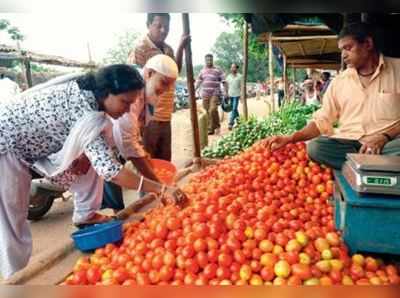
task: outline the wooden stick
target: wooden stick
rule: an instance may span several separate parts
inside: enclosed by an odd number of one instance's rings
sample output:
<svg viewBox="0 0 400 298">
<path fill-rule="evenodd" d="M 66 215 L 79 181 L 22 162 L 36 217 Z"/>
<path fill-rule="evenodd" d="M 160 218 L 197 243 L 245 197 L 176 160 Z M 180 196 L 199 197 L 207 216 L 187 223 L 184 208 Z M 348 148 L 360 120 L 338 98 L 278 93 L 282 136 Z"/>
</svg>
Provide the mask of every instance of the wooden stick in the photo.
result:
<svg viewBox="0 0 400 298">
<path fill-rule="evenodd" d="M 185 58 L 187 74 L 187 83 L 189 94 L 190 101 L 191 119 L 192 129 L 193 133 L 194 151 L 194 157 L 197 158 L 201 157 L 200 144 L 199 129 L 198 125 L 197 108 L 195 96 L 194 81 L 191 46 L 188 42 L 185 48 Z M 183 13 L 182 16 L 184 35 L 190 35 L 190 28 L 189 17 L 188 13 Z"/>
<path fill-rule="evenodd" d="M 271 37 L 268 42 L 269 54 L 269 67 L 270 85 L 270 90 L 272 105 L 272 110 L 274 113 L 276 109 L 275 106 L 274 87 L 274 82 L 273 63 L 273 51 L 272 49 L 273 45 Z M 272 33 L 270 33 L 270 36 L 272 36 Z"/>
<path fill-rule="evenodd" d="M 244 26 L 243 37 L 243 69 L 242 80 L 241 85 L 242 83 L 241 90 L 241 95 L 243 107 L 243 115 L 246 120 L 248 119 L 248 115 L 247 96 L 247 88 L 246 84 L 247 82 L 248 62 L 248 24 L 245 20 Z"/>
<path fill-rule="evenodd" d="M 118 212 L 115 217 L 120 220 L 124 220 L 128 218 L 135 213 L 137 213 L 140 209 L 156 200 L 157 198 L 155 194 L 149 193 L 151 194 L 147 194 L 142 198 L 134 202 L 129 205 L 124 209 Z"/>
</svg>

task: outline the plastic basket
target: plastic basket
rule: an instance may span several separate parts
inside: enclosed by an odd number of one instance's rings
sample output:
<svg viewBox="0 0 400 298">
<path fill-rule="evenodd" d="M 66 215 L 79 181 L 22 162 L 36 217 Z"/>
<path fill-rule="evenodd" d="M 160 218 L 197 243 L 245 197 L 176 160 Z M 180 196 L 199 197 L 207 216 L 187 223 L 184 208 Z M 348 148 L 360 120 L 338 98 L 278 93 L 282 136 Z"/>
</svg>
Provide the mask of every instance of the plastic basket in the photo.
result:
<svg viewBox="0 0 400 298">
<path fill-rule="evenodd" d="M 122 221 L 116 220 L 108 222 L 94 225 L 74 232 L 71 236 L 74 242 L 76 248 L 82 251 L 89 251 L 104 246 L 109 243 L 117 242 L 121 240 L 123 235 L 122 230 Z"/>
<path fill-rule="evenodd" d="M 177 170 L 174 164 L 165 160 L 157 159 L 151 159 L 151 163 L 155 171 L 158 178 L 164 183 L 168 185 L 172 185 L 174 183 Z"/>
</svg>

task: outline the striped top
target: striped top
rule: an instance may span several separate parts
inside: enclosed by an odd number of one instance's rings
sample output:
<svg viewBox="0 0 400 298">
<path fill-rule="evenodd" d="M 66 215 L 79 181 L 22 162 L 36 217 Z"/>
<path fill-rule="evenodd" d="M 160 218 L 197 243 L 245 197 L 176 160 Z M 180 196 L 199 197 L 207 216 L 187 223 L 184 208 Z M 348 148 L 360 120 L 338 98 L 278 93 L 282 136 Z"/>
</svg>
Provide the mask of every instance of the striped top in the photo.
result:
<svg viewBox="0 0 400 298">
<path fill-rule="evenodd" d="M 219 96 L 221 94 L 221 90 L 220 87 L 221 83 L 225 82 L 225 76 L 222 70 L 219 69 L 215 67 L 210 68 L 206 67 L 204 67 L 201 71 L 198 78 L 198 83 L 201 83 L 201 94 L 200 92 L 201 97 Z"/>
<path fill-rule="evenodd" d="M 168 45 L 164 43 L 162 48 L 157 47 L 151 40 L 147 35 L 143 38 L 142 38 L 130 52 L 128 58 L 128 63 L 132 64 L 136 64 L 143 67 L 150 58 L 156 55 L 160 54 L 164 54 L 169 56 L 175 60 L 173 49 Z M 166 90 L 161 94 L 154 111 L 152 118 L 152 120 L 167 122 L 171 121 L 174 105 L 175 87 L 174 83 L 170 88 Z"/>
</svg>

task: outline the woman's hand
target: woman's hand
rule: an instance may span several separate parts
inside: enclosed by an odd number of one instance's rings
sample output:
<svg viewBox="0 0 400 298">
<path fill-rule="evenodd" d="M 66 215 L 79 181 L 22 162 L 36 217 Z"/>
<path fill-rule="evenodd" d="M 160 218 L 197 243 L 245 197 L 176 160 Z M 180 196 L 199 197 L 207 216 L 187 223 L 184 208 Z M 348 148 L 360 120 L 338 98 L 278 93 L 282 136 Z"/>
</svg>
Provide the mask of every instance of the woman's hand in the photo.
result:
<svg viewBox="0 0 400 298">
<path fill-rule="evenodd" d="M 173 203 L 182 208 L 186 206 L 188 202 L 188 198 L 184 192 L 180 189 L 176 187 L 167 187 L 166 192 L 167 197 L 171 198 L 173 202 Z M 165 204 L 166 203 L 164 199 L 163 204 Z"/>
<path fill-rule="evenodd" d="M 89 160 L 84 153 L 78 159 L 74 160 L 71 166 L 71 172 L 74 174 L 79 176 L 87 173 L 91 165 L 90 161 Z"/>
</svg>

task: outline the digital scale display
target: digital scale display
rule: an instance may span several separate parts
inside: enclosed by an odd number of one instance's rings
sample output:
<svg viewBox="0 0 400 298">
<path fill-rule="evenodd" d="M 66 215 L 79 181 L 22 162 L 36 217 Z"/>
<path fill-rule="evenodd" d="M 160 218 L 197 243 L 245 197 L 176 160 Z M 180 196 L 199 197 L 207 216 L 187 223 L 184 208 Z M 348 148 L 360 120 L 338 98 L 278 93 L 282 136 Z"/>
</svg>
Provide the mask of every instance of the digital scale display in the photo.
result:
<svg viewBox="0 0 400 298">
<path fill-rule="evenodd" d="M 396 185 L 397 183 L 397 179 L 396 177 L 392 177 L 372 176 L 364 176 L 363 179 L 363 181 L 365 185 L 376 186 L 390 187 Z"/>
</svg>

